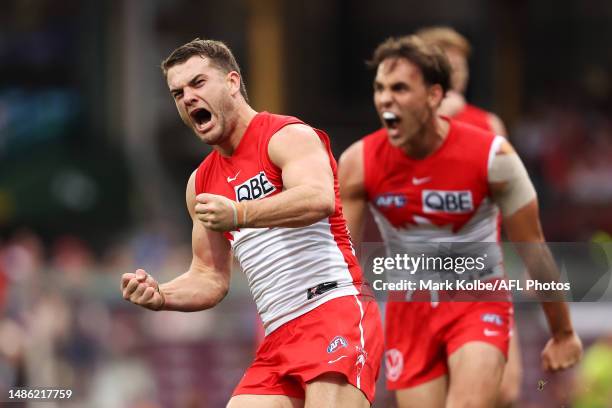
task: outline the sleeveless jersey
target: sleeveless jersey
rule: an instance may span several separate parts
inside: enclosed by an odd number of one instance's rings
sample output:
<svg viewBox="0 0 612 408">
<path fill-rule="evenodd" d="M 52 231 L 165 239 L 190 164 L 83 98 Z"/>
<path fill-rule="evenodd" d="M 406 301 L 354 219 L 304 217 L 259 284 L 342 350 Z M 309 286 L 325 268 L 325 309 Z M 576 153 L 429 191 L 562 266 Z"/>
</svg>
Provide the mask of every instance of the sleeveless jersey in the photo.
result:
<svg viewBox="0 0 612 408">
<path fill-rule="evenodd" d="M 259 313 L 268 334 L 283 324 L 337 297 L 359 294 L 363 278 L 361 270 L 352 248 L 340 203 L 337 176 L 337 164 L 331 152 L 329 138 L 324 132 L 314 129 L 326 147 L 334 177 L 334 186 L 336 197 L 335 211 L 331 216 L 306 227 L 294 228 L 241 228 L 224 234 L 229 241 L 234 255 L 246 276 Z M 202 162 L 196 172 L 196 195 L 204 192 L 221 195 L 235 201 L 266 199 L 281 192 L 283 188 L 281 169 L 270 160 L 268 153 L 268 144 L 273 135 L 287 125 L 304 123 L 296 118 L 260 112 L 251 120 L 239 144 L 231 157 L 224 157 L 214 150 Z"/>
<path fill-rule="evenodd" d="M 442 145 L 428 157 L 418 160 L 409 157 L 400 149 L 389 144 L 386 129 L 381 129 L 363 138 L 364 184 L 368 202 L 390 256 L 400 253 L 413 255 L 439 256 L 445 251 L 453 256 L 464 254 L 474 255 L 486 249 L 486 269 L 478 271 L 474 275 L 464 274 L 462 278 L 487 279 L 503 277 L 501 252 L 497 243 L 498 239 L 497 218 L 499 213 L 496 205 L 490 201 L 487 175 L 494 154 L 504 139 L 491 133 L 454 120 L 449 120 L 450 125 L 448 134 Z M 452 250 L 447 246 L 443 249 L 443 243 L 453 243 Z M 483 245 L 482 241 L 495 244 Z"/>
<path fill-rule="evenodd" d="M 489 122 L 489 116 L 488 112 L 468 103 L 467 102 L 463 109 L 455 115 L 452 119 L 462 122 L 470 124 L 479 128 L 488 131 L 493 131 Z"/>
</svg>

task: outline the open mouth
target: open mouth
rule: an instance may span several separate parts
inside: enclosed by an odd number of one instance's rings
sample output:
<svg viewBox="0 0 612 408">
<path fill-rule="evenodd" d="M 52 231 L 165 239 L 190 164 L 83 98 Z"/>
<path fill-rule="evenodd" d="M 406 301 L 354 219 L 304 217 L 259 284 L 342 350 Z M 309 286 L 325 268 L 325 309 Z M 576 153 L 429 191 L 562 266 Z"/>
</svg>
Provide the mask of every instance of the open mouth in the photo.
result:
<svg viewBox="0 0 612 408">
<path fill-rule="evenodd" d="M 191 112 L 190 115 L 196 126 L 199 129 L 203 127 L 210 121 L 212 116 L 210 112 L 207 110 L 203 108 L 197 108 Z"/>
<path fill-rule="evenodd" d="M 400 121 L 400 119 L 395 113 L 387 111 L 386 111 L 382 113 L 382 117 L 384 122 L 387 127 L 392 129 L 396 129 Z"/>
</svg>

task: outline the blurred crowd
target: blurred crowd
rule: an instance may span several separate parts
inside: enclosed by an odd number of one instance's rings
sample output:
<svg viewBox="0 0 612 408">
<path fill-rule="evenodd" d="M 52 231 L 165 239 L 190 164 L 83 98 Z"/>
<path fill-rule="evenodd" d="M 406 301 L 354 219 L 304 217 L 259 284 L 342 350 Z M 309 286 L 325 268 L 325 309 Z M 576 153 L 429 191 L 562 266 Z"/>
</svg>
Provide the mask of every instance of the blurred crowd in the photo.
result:
<svg viewBox="0 0 612 408">
<path fill-rule="evenodd" d="M 589 109 L 561 101 L 562 102 L 537 103 L 521 117 L 511 134 L 511 138 L 530 172 L 535 183 L 539 195 L 545 232 L 549 240 L 560 241 L 588 241 L 594 233 L 600 230 L 612 232 L 612 214 L 605 210 L 612 201 L 612 116 L 601 109 Z"/>
<path fill-rule="evenodd" d="M 11 386 L 56 387 L 73 390 L 73 397 L 67 402 L 62 402 L 55 406 L 122 407 L 155 407 L 170 406 L 193 407 L 221 406 L 250 360 L 256 316 L 254 308 L 239 284 L 224 307 L 212 313 L 181 314 L 168 312 L 154 313 L 135 307 L 122 299 L 119 288 L 120 274 L 144 266 L 163 281 L 185 270 L 190 260 L 191 249 L 170 242 L 158 233 L 140 234 L 96 256 L 85 242 L 74 236 L 59 237 L 47 247 L 33 231 L 23 230 L 17 232 L 0 245 L 0 392 L 4 397 Z"/>
</svg>

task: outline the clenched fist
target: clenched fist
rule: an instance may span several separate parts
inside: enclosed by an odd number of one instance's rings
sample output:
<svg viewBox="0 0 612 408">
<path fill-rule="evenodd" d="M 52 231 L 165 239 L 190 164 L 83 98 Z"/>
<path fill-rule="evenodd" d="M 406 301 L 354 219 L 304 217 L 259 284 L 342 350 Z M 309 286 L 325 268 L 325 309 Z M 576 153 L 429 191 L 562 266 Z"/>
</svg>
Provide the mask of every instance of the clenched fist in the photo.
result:
<svg viewBox="0 0 612 408">
<path fill-rule="evenodd" d="M 574 333 L 561 338 L 551 338 L 547 343 L 541 355 L 543 369 L 547 371 L 554 371 L 563 370 L 573 366 L 581 359 L 582 353 L 582 343 L 578 336 Z"/>
<path fill-rule="evenodd" d="M 121 280 L 121 288 L 124 299 L 128 300 L 133 303 L 155 311 L 160 310 L 163 308 L 165 301 L 164 297 L 159 287 L 159 283 L 142 269 L 138 269 L 135 273 L 124 273 Z"/>
<path fill-rule="evenodd" d="M 198 219 L 203 223 L 205 227 L 214 231 L 224 232 L 234 230 L 239 226 L 239 215 L 242 220 L 245 216 L 239 208 L 240 204 L 233 201 L 223 196 L 213 194 L 203 193 L 196 196 L 195 212 Z"/>
</svg>

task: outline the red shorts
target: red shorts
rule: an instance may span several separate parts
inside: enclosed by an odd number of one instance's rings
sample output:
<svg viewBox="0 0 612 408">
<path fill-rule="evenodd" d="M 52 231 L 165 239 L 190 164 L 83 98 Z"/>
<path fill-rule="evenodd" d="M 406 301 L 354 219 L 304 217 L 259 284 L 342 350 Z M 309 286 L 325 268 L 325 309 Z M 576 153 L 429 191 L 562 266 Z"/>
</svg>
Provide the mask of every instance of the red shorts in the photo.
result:
<svg viewBox="0 0 612 408">
<path fill-rule="evenodd" d="M 323 374 L 335 372 L 345 375 L 349 383 L 362 391 L 371 403 L 374 398 L 376 380 L 378 376 L 383 350 L 383 336 L 380 313 L 376 302 L 368 298 L 356 296 L 345 296 L 328 301 L 309 312 L 286 323 L 265 337 L 264 341 L 257 351 L 254 361 L 247 371 L 232 395 L 248 394 L 279 395 L 305 399 L 305 385 Z"/>
<path fill-rule="evenodd" d="M 513 324 L 513 308 L 511 302 L 441 302 L 433 305 L 429 302 L 387 302 L 385 328 L 385 357 L 387 388 L 393 390 L 414 387 L 448 373 L 447 358 L 462 345 L 472 341 L 479 341 L 489 343 L 500 349 L 506 358 Z"/>
</svg>

